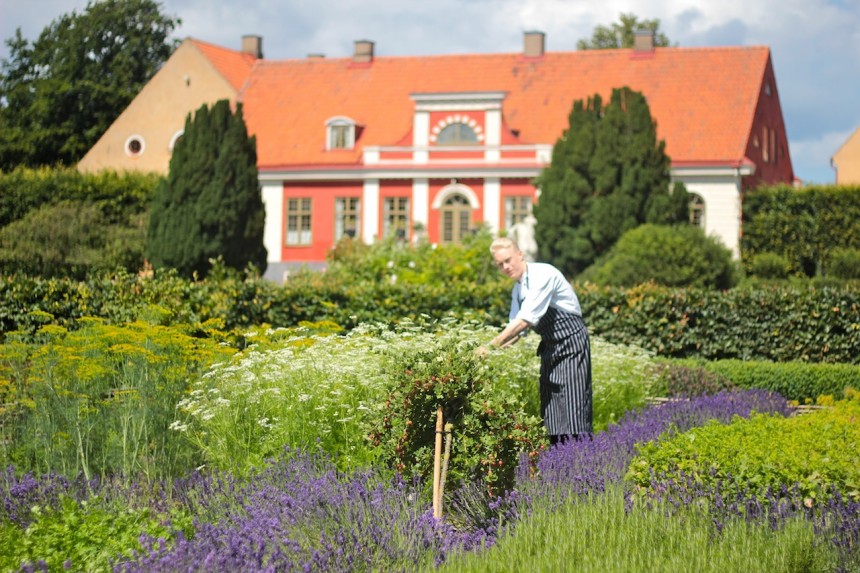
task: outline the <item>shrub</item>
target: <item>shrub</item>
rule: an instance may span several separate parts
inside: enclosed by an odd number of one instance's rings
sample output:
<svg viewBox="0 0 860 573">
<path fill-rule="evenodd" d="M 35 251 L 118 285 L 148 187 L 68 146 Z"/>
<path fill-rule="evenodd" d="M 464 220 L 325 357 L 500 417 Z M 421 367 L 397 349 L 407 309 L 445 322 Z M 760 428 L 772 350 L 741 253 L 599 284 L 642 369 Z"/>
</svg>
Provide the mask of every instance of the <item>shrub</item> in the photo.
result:
<svg viewBox="0 0 860 573">
<path fill-rule="evenodd" d="M 827 274 L 842 279 L 860 279 L 860 249 L 852 248 L 836 248 L 829 253 L 830 257 Z"/>
<path fill-rule="evenodd" d="M 659 393 L 669 397 L 690 397 L 715 394 L 721 391 L 734 389 L 735 385 L 731 380 L 721 374 L 712 372 L 701 366 L 693 365 L 687 365 L 677 362 L 667 362 L 660 365 L 658 371 L 659 381 L 654 393 Z"/>
<path fill-rule="evenodd" d="M 785 257 L 776 253 L 768 252 L 754 254 L 749 266 L 749 272 L 754 276 L 765 279 L 783 279 L 787 278 L 791 269 L 791 265 Z"/>
<path fill-rule="evenodd" d="M 860 387 L 860 366 L 849 364 L 814 364 L 799 362 L 788 362 L 778 363 L 761 361 L 720 360 L 711 362 L 700 363 L 702 368 L 716 376 L 724 377 L 740 388 L 751 389 L 755 388 L 777 392 L 788 399 L 803 403 L 814 402 L 820 395 L 831 395 L 838 399 L 843 397 L 845 390 L 850 387 L 856 388 Z"/>
<path fill-rule="evenodd" d="M 715 238 L 706 236 L 700 228 L 691 225 L 669 226 L 646 224 L 625 233 L 604 259 L 599 262 L 583 276 L 581 280 L 592 280 L 599 285 L 630 286 L 649 282 L 672 287 L 698 287 L 724 289 L 731 288 L 737 281 L 736 270 L 730 251 Z"/>
<path fill-rule="evenodd" d="M 626 478 L 642 490 L 662 490 L 679 485 L 683 488 L 687 478 L 698 484 L 721 484 L 719 490 L 726 499 L 740 492 L 749 492 L 762 496 L 797 486 L 801 494 L 811 502 L 829 497 L 837 491 L 855 501 L 860 500 L 860 467 L 857 463 L 857 449 L 845 445 L 860 443 L 860 426 L 855 422 L 860 413 L 860 392 L 847 392 L 848 399 L 835 403 L 832 407 L 812 413 L 788 418 L 754 413 L 748 420 L 738 419 L 727 425 L 714 421 L 685 433 L 639 445 L 637 458 L 632 461 Z"/>
</svg>

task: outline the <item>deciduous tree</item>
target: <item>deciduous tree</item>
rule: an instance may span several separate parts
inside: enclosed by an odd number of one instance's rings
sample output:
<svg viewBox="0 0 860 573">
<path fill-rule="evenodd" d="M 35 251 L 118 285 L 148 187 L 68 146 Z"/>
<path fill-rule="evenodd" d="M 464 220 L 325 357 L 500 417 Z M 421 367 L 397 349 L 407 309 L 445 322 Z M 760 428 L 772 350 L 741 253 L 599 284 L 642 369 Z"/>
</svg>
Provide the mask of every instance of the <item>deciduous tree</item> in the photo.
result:
<svg viewBox="0 0 860 573">
<path fill-rule="evenodd" d="M 32 43 L 22 37 L 20 27 L 6 43 L 10 50 L 10 58 L 0 61 L 0 170 L 8 171 L 16 166 L 71 165 L 77 162 L 127 106 L 170 55 L 176 44 L 167 38 L 181 20 L 163 15 L 156 0 L 92 0 L 81 14 L 73 11 L 60 17 L 43 30 L 38 39 Z"/>
<path fill-rule="evenodd" d="M 619 21 L 608 26 L 598 25 L 594 30 L 590 40 L 580 39 L 577 43 L 577 48 L 581 50 L 596 49 L 606 49 L 629 48 L 634 46 L 636 31 L 641 30 L 650 30 L 654 35 L 654 46 L 665 47 L 670 45 L 668 37 L 663 33 L 659 31 L 660 19 L 639 21 L 637 16 L 632 13 L 620 13 Z"/>
</svg>

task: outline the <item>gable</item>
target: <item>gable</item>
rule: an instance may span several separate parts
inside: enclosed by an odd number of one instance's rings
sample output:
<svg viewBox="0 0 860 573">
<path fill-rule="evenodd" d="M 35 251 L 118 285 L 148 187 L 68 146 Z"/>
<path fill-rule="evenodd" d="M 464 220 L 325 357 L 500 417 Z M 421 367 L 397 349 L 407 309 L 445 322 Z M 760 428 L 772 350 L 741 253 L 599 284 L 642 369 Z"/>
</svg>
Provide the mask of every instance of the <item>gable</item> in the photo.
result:
<svg viewBox="0 0 860 573">
<path fill-rule="evenodd" d="M 238 90 L 232 85 L 238 81 L 238 76 L 234 77 L 232 84 L 200 50 L 198 41 L 186 40 L 176 50 L 162 67 L 78 164 L 78 170 L 92 172 L 102 170 L 167 172 L 173 144 L 181 134 L 187 116 L 205 104 L 211 104 L 221 99 L 236 100 Z M 127 148 L 132 138 L 142 144 L 142 152 L 136 155 L 128 153 Z"/>
</svg>

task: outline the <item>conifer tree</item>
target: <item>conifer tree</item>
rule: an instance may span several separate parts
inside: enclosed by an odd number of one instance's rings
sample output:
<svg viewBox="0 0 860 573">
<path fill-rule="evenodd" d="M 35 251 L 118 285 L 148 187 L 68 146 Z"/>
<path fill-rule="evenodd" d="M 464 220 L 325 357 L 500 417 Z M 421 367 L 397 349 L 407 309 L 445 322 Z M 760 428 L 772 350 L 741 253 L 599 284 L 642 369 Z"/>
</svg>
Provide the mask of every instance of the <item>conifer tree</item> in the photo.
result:
<svg viewBox="0 0 860 573">
<path fill-rule="evenodd" d="M 257 175 L 255 138 L 248 135 L 241 104 L 237 104 L 234 114 L 227 100 L 220 100 L 210 107 L 205 105 L 187 117 L 183 136 L 176 142 L 167 177 L 157 191 L 150 217 L 149 236 L 149 256 L 154 267 L 173 267 L 186 276 L 205 276 L 211 266 L 210 260 L 221 257 L 226 265 L 240 270 L 251 264 L 261 272 L 265 270 L 267 253 L 263 243 L 264 220 L 265 214 Z"/>
<path fill-rule="evenodd" d="M 646 222 L 669 224 L 687 222 L 687 193 L 681 184 L 670 190 L 669 159 L 665 152 L 665 142 L 657 140 L 656 127 L 644 96 L 626 87 L 613 90 L 609 104 L 604 107 L 600 96 L 575 101 L 569 119 L 570 126 L 554 146 L 551 164 L 539 175 L 535 182 L 541 191 L 539 202 L 535 207 L 536 235 L 541 259 L 554 264 L 569 276 L 578 274 L 611 248 L 624 232 Z"/>
</svg>

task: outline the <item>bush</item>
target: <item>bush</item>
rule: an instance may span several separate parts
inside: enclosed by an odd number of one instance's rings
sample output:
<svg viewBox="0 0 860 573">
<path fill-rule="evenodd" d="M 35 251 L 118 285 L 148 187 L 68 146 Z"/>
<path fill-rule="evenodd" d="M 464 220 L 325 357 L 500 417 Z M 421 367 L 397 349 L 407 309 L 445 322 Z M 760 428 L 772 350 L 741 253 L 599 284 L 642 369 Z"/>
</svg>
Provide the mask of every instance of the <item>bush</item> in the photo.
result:
<svg viewBox="0 0 860 573">
<path fill-rule="evenodd" d="M 837 248 L 830 252 L 830 261 L 828 267 L 828 275 L 843 279 L 860 279 L 860 249 L 844 248 Z"/>
<path fill-rule="evenodd" d="M 669 226 L 646 224 L 625 233 L 604 259 L 599 262 L 583 276 L 580 280 L 593 280 L 597 285 L 632 286 L 649 282 L 672 287 L 692 287 L 726 289 L 737 283 L 737 275 L 731 252 L 714 237 L 707 237 L 699 227 L 689 225 Z"/>
<path fill-rule="evenodd" d="M 784 279 L 788 277 L 791 266 L 786 258 L 776 253 L 766 252 L 754 255 L 750 264 L 750 273 L 755 276 L 764 279 Z"/>
<path fill-rule="evenodd" d="M 736 386 L 730 379 L 721 374 L 712 372 L 701 366 L 683 364 L 679 362 L 663 362 L 658 369 L 658 382 L 655 388 L 655 394 L 660 394 L 669 397 L 682 397 L 687 398 L 704 395 L 712 395 L 724 390 L 733 390 Z"/>
<path fill-rule="evenodd" d="M 700 364 L 702 368 L 714 375 L 726 378 L 739 387 L 746 389 L 761 389 L 776 392 L 788 399 L 797 401 L 801 403 L 814 402 L 819 396 L 826 395 L 842 398 L 846 389 L 851 387 L 856 388 L 860 387 L 860 366 L 848 364 L 813 364 L 798 362 L 789 362 L 779 363 L 760 361 L 722 360 Z"/>
<path fill-rule="evenodd" d="M 639 445 L 637 458 L 631 462 L 626 478 L 645 490 L 664 491 L 671 488 L 685 486 L 687 477 L 694 483 L 696 488 L 712 486 L 726 499 L 745 492 L 765 497 L 768 492 L 780 492 L 796 486 L 809 503 L 822 500 L 838 492 L 856 502 L 860 499 L 860 467 L 857 463 L 855 447 L 845 445 L 860 443 L 860 426 L 855 422 L 860 413 L 860 392 L 847 392 L 848 398 L 820 411 L 787 418 L 764 414 L 753 414 L 748 420 L 738 419 L 727 425 L 712 421 L 704 426 L 660 440 Z"/>
<path fill-rule="evenodd" d="M 48 278 L 53 277 L 65 277 L 82 280 L 92 273 L 111 271 L 119 267 L 131 271 L 139 271 L 144 261 L 145 231 L 141 222 L 142 216 L 138 215 L 127 224 L 111 224 L 106 216 L 95 203 L 68 200 L 44 205 L 28 213 L 22 218 L 0 229 L 0 270 L 7 274 L 21 273 Z"/>
</svg>

